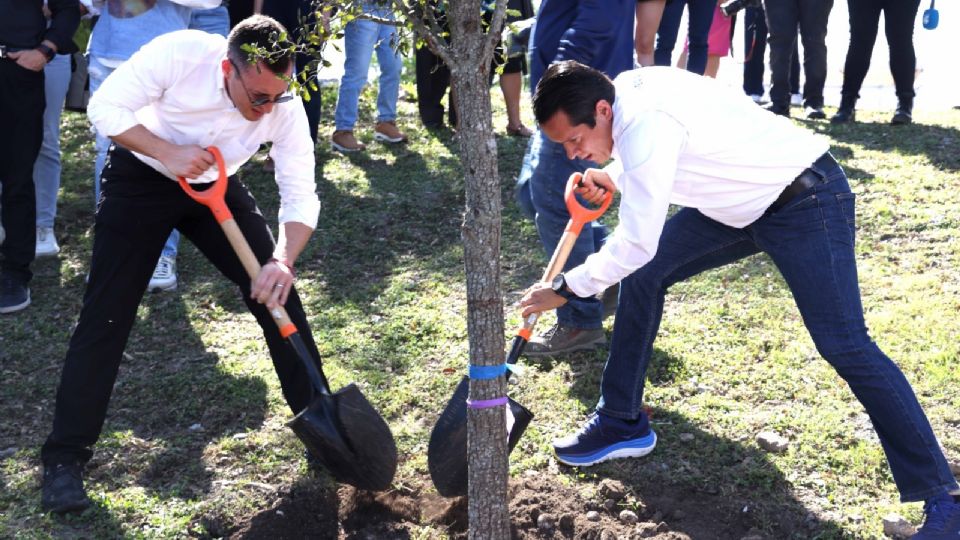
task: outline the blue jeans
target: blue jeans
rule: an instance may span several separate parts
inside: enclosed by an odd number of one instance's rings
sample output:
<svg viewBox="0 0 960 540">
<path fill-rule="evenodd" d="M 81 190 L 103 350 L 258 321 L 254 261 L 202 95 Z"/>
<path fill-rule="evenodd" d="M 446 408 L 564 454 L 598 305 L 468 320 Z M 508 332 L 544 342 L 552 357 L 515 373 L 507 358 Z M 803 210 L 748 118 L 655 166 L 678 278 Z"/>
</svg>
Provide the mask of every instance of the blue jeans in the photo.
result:
<svg viewBox="0 0 960 540">
<path fill-rule="evenodd" d="M 691 208 L 683 209 L 666 222 L 655 259 L 622 281 L 611 347 L 601 384 L 600 412 L 619 418 L 636 418 L 640 413 L 646 371 L 663 310 L 665 293 L 672 284 L 759 252 L 768 253 L 789 286 L 805 324 L 820 354 L 829 362 L 850 387 L 871 418 L 904 502 L 922 500 L 957 487 L 928 421 L 910 385 L 898 367 L 876 345 L 867 333 L 860 296 L 854 250 L 855 226 L 855 200 L 842 169 L 836 165 L 825 171 L 810 167 L 824 179 L 776 212 L 769 212 L 742 229 L 726 226 Z"/>
<path fill-rule="evenodd" d="M 217 7 L 208 9 L 194 9 L 191 14 L 191 17 L 188 28 L 202 31 L 227 37 L 230 29 L 230 22 L 228 10 L 226 6 L 222 5 Z"/>
<path fill-rule="evenodd" d="M 570 218 L 564 199 L 564 189 L 570 175 L 599 165 L 590 161 L 568 159 L 562 145 L 552 142 L 538 130 L 531 138 L 518 181 L 518 199 L 524 212 L 528 214 L 533 211 L 538 232 L 543 246 L 548 254 L 552 254 L 556 247 Z M 583 329 L 602 328 L 602 303 L 594 297 L 571 300 L 557 310 L 557 321 L 564 326 Z M 575 244 L 564 267 L 565 271 L 579 265 L 589 256 L 599 249 L 606 237 L 606 228 L 598 222 L 591 222 L 590 227 L 584 227 Z"/>
<path fill-rule="evenodd" d="M 33 174 L 36 198 L 36 227 L 53 228 L 57 207 L 57 197 L 60 185 L 61 172 L 60 149 L 60 119 L 71 76 L 71 58 L 69 54 L 61 55 L 57 54 L 44 68 L 46 106 L 43 118 L 43 143 L 34 165 Z"/>
<path fill-rule="evenodd" d="M 376 51 L 380 72 L 377 105 L 377 121 L 393 121 L 396 117 L 396 109 L 402 65 L 402 59 L 394 48 L 397 37 L 394 26 L 381 24 L 368 20 L 355 19 L 349 22 L 344 29 L 344 43 L 345 51 L 344 74 L 341 80 L 335 114 L 335 130 L 352 130 L 357 121 L 359 96 L 366 81 L 372 53 Z M 386 19 L 393 19 L 393 13 L 390 9 L 365 2 L 363 8 L 364 12 Z"/>
<path fill-rule="evenodd" d="M 688 35 L 689 43 L 686 70 L 703 75 L 706 67 L 708 52 L 708 36 L 716 3 L 712 0 L 677 0 L 666 4 L 658 30 L 654 57 L 655 65 L 664 66 L 671 65 L 672 53 L 676 43 L 683 12 L 684 4 L 688 6 L 689 15 L 688 26 Z"/>
<path fill-rule="evenodd" d="M 94 187 L 95 205 L 99 205 L 101 187 L 100 183 L 101 175 L 106 159 L 107 152 L 111 144 L 111 140 L 97 131 L 95 139 L 95 148 L 96 149 Z M 88 66 L 89 86 L 91 96 L 95 93 L 104 80 L 114 71 L 115 67 L 109 67 L 100 62 L 96 57 L 90 56 Z M 173 258 L 177 256 L 180 237 L 179 230 L 173 229 L 163 248 L 162 255 Z"/>
</svg>

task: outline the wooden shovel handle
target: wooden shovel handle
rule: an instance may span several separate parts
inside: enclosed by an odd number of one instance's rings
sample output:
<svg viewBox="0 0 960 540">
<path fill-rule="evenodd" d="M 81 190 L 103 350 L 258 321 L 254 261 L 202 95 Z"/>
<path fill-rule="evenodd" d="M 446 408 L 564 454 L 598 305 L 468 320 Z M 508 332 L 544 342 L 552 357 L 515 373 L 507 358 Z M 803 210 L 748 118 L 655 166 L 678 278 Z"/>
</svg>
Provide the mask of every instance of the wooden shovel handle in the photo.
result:
<svg viewBox="0 0 960 540">
<path fill-rule="evenodd" d="M 606 192 L 600 206 L 594 210 L 581 205 L 577 199 L 575 190 L 582 180 L 582 174 L 578 172 L 570 175 L 565 189 L 565 201 L 571 217 L 560 239 L 542 276 L 541 281 L 548 282 L 561 272 L 576 241 L 585 224 L 601 217 L 610 206 L 613 196 L 611 192 Z M 540 313 L 534 313 L 525 318 L 517 334 L 517 338 L 511 352 L 508 356 L 508 364 L 516 361 L 522 349 L 523 344 L 531 338 L 533 329 L 539 317 Z"/>
<path fill-rule="evenodd" d="M 203 191 L 197 191 L 193 189 L 184 177 L 178 177 L 178 182 L 185 193 L 197 202 L 210 208 L 215 218 L 221 226 L 228 240 L 251 279 L 256 279 L 261 269 L 260 264 L 238 226 L 225 202 L 225 195 L 228 181 L 225 164 L 221 153 L 217 147 L 211 146 L 206 149 L 214 156 L 218 172 L 218 177 L 211 187 Z M 297 329 L 282 306 L 278 306 L 270 312 L 284 339 L 295 333 Z"/>
</svg>

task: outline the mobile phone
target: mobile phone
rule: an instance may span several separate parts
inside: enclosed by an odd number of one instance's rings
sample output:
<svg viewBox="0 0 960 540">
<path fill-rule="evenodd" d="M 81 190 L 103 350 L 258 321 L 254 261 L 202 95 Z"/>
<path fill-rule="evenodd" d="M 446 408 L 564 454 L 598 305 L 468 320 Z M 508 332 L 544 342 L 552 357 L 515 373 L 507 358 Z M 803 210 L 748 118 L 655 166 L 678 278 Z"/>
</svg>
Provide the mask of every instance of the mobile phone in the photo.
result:
<svg viewBox="0 0 960 540">
<path fill-rule="evenodd" d="M 7 47 L 3 45 L 0 45 L 0 59 L 7 58 Z"/>
</svg>

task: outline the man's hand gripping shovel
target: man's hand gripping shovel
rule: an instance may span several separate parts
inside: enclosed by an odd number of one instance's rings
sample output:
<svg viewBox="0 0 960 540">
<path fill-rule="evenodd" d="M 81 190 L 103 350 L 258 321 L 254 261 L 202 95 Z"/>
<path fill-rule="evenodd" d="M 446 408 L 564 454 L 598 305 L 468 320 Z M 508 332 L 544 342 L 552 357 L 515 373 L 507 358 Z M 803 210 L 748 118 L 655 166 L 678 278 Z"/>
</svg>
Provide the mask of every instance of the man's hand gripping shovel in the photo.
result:
<svg viewBox="0 0 960 540">
<path fill-rule="evenodd" d="M 428 448 L 428 467 L 435 486 L 440 494 L 447 497 L 461 496 L 467 493 L 468 470 L 467 445 L 467 400 L 469 392 L 469 378 L 464 376 L 433 428 Z M 574 173 L 568 180 L 565 191 L 565 201 L 571 217 L 543 275 L 542 280 L 548 282 L 561 272 L 580 232 L 585 224 L 597 219 L 606 211 L 612 201 L 613 193 L 606 192 L 599 207 L 595 209 L 586 208 L 577 200 L 575 190 L 580 184 L 582 177 L 581 173 Z M 510 397 L 508 403 L 508 452 L 512 451 L 532 419 L 534 414 Z M 513 342 L 505 363 L 511 365 L 517 362 L 531 336 L 540 314 L 533 314 L 525 318 Z M 508 370 L 506 375 L 508 382 L 512 372 Z M 514 422 L 509 422 L 511 415 Z"/>
<path fill-rule="evenodd" d="M 313 387 L 315 395 L 311 403 L 291 420 L 288 424 L 313 455 L 319 459 L 337 481 L 370 490 L 382 490 L 390 487 L 397 465 L 397 450 L 390 428 L 357 387 L 352 383 L 335 393 L 331 392 L 318 360 L 314 361 L 297 329 L 282 306 L 278 306 L 271 314 L 281 333 L 303 363 Z M 226 170 L 222 156 L 217 148 L 209 146 L 208 151 L 214 156 L 219 172 L 218 178 L 210 188 L 201 192 L 194 190 L 183 177 L 178 178 L 181 187 L 192 199 L 210 208 L 251 279 L 255 279 L 262 268 L 225 203 L 227 184 Z"/>
</svg>

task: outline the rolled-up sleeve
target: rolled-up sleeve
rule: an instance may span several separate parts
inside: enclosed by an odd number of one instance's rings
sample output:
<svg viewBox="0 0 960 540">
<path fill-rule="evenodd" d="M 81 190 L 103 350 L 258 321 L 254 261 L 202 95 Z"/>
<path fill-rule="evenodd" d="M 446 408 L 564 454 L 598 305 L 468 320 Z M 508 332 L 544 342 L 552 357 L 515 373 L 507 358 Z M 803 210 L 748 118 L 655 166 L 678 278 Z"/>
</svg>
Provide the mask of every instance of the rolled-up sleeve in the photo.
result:
<svg viewBox="0 0 960 540">
<path fill-rule="evenodd" d="M 621 195 L 618 226 L 599 251 L 587 258 L 583 264 L 565 273 L 568 287 L 579 296 L 586 297 L 597 294 L 626 277 L 650 261 L 655 255 L 668 210 L 680 156 L 686 144 L 687 132 L 683 126 L 667 114 L 653 112 L 624 131 L 615 141 L 622 163 L 622 171 L 617 180 Z"/>
<path fill-rule="evenodd" d="M 280 193 L 280 206 L 278 217 L 279 223 L 298 222 L 316 229 L 321 205 L 316 193 L 314 149 L 305 112 L 299 98 L 277 107 L 285 107 L 283 121 L 279 123 L 280 128 L 275 135 L 270 153 L 275 165 L 275 177 Z"/>
<path fill-rule="evenodd" d="M 177 67 L 175 42 L 165 36 L 161 36 L 143 47 L 109 76 L 91 97 L 87 111 L 88 118 L 100 134 L 111 137 L 121 134 L 140 123 L 135 116 L 136 111 L 161 97 L 165 89 L 172 85 L 179 71 Z"/>
</svg>

